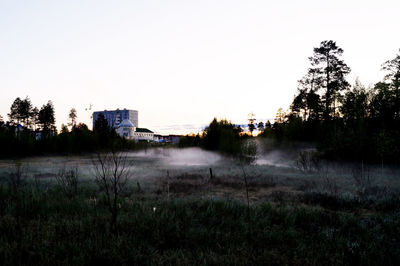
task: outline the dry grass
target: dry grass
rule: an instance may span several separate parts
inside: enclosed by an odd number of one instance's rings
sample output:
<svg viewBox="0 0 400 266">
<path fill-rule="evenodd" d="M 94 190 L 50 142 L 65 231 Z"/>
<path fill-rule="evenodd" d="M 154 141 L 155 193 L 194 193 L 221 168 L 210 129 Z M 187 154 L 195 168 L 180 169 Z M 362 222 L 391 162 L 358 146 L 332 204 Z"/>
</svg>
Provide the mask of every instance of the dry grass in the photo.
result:
<svg viewBox="0 0 400 266">
<path fill-rule="evenodd" d="M 400 191 L 399 169 L 392 167 L 384 170 L 372 167 L 368 167 L 368 175 L 361 175 L 368 177 L 366 185 L 355 173 L 354 166 L 348 166 L 331 163 L 309 171 L 301 171 L 294 167 L 281 167 L 270 165 L 256 165 L 246 166 L 250 202 L 259 202 L 267 200 L 278 201 L 291 201 L 295 198 L 305 194 L 314 193 L 323 193 L 337 197 L 348 195 L 369 200 L 372 196 L 382 198 Z M 246 191 L 241 168 L 232 161 L 225 161 L 208 165 L 166 164 L 165 156 L 148 157 L 151 153 L 143 154 L 130 154 L 129 158 L 134 164 L 132 170 L 133 178 L 127 182 L 134 192 L 139 189 L 137 184 L 140 184 L 140 197 L 155 197 L 159 198 L 182 197 L 214 197 L 244 200 Z M 27 180 L 41 180 L 49 183 L 56 180 L 57 172 L 64 167 L 77 166 L 80 174 L 80 182 L 89 183 L 93 181 L 93 177 L 91 169 L 91 155 L 86 156 L 58 157 L 37 157 L 27 158 L 21 161 L 26 166 L 27 172 Z M 0 160 L 0 176 L 7 176 L 12 169 L 14 162 L 10 160 Z M 210 166 L 214 177 L 210 178 Z"/>
</svg>

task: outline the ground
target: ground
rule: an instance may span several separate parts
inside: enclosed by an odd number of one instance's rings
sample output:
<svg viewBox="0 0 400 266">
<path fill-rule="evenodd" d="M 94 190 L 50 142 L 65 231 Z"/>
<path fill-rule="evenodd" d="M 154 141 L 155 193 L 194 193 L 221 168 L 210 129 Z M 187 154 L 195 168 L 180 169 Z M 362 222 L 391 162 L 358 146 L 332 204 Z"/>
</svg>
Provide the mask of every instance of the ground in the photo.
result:
<svg viewBox="0 0 400 266">
<path fill-rule="evenodd" d="M 399 172 L 396 167 L 320 162 L 306 170 L 296 162 L 296 157 L 280 151 L 262 154 L 251 164 L 243 164 L 215 153 L 190 148 L 186 149 L 152 149 L 127 154 L 130 176 L 117 201 L 118 219 L 114 222 L 103 190 L 95 182 L 93 165 L 97 163 L 95 154 L 76 156 L 48 156 L 0 161 L 0 265 L 29 264 L 53 265 L 58 264 L 96 264 L 100 263 L 117 264 L 185 265 L 192 264 L 236 264 L 243 265 L 276 264 L 311 265 L 320 264 L 400 264 L 400 257 Z M 60 173 L 76 168 L 78 175 L 77 191 L 59 181 Z"/>
</svg>

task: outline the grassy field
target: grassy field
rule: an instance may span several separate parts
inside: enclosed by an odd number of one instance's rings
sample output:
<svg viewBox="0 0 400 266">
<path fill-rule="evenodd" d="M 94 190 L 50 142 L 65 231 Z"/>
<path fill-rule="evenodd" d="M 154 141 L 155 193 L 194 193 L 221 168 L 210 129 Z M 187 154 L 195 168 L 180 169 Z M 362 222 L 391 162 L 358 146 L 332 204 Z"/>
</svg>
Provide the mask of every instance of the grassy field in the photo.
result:
<svg viewBox="0 0 400 266">
<path fill-rule="evenodd" d="M 94 166 L 96 159 L 92 155 L 73 157 L 46 157 L 28 158 L 18 161 L 6 160 L 0 161 L 0 261 L 1 265 L 32 264 L 48 265 L 61 264 L 67 265 L 108 263 L 112 265 L 131 264 L 167 265 L 210 264 L 236 264 L 240 265 L 279 264 L 307 265 L 312 264 L 381 264 L 398 265 L 400 261 L 400 222 L 399 173 L 397 168 L 362 165 L 344 165 L 324 162 L 317 168 L 305 171 L 289 156 L 266 155 L 253 165 L 241 165 L 237 162 L 219 155 L 195 149 L 169 150 L 157 149 L 128 154 L 129 178 L 117 198 L 118 215 L 116 225 L 112 224 L 112 215 L 104 189 L 96 183 Z M 78 182 L 75 187 L 61 182 L 60 176 L 66 169 L 76 172 Z"/>
</svg>

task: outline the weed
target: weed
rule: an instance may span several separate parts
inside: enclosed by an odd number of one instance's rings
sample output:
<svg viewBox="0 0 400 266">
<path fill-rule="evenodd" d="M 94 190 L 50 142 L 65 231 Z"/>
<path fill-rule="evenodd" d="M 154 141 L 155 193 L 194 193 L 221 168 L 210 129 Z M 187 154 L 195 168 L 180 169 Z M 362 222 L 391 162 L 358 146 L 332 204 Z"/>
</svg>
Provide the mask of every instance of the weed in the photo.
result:
<svg viewBox="0 0 400 266">
<path fill-rule="evenodd" d="M 66 195 L 71 198 L 75 196 L 77 194 L 78 190 L 78 169 L 77 167 L 69 169 L 66 169 L 65 167 L 60 170 L 56 176 L 56 179 L 58 184 Z"/>
</svg>

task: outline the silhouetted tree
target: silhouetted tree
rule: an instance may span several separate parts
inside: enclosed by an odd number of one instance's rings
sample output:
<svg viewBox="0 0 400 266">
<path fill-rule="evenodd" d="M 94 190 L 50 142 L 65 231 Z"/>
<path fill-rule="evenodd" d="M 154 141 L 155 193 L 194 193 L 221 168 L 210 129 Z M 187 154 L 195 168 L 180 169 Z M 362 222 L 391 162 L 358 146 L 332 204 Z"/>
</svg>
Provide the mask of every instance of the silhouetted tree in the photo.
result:
<svg viewBox="0 0 400 266">
<path fill-rule="evenodd" d="M 307 118 L 307 93 L 305 89 L 300 89 L 299 87 L 297 96 L 295 96 L 293 101 L 291 105 L 291 113 L 296 116 L 300 116 L 302 112 L 303 114 L 303 119 L 306 120 Z"/>
<path fill-rule="evenodd" d="M 200 144 L 200 139 L 201 139 L 199 134 L 193 135 L 195 134 L 191 134 L 191 135 L 182 136 L 179 140 L 179 147 L 186 147 L 199 146 Z"/>
<path fill-rule="evenodd" d="M 21 123 L 26 127 L 31 127 L 33 122 L 32 115 L 33 117 L 33 110 L 32 106 L 31 101 L 28 96 L 22 100 L 18 97 L 14 100 L 14 101 L 10 109 L 10 113 L 8 114 L 10 119 L 10 122 L 18 124 Z"/>
<path fill-rule="evenodd" d="M 215 118 L 214 118 L 208 127 L 203 131 L 203 137 L 201 141 L 201 146 L 209 150 L 217 150 L 229 154 L 233 155 L 237 155 L 241 153 L 242 145 L 240 134 L 240 129 L 228 121 L 223 119 L 219 121 Z"/>
<path fill-rule="evenodd" d="M 38 116 L 39 124 L 44 135 L 45 136 L 47 136 L 50 132 L 54 132 L 56 130 L 55 123 L 54 109 L 53 105 L 51 101 L 47 101 L 49 102 L 47 104 L 42 106 L 39 112 Z"/>
<path fill-rule="evenodd" d="M 344 119 L 348 124 L 349 122 L 353 123 L 356 121 L 363 121 L 367 118 L 368 114 L 369 95 L 365 88 L 357 78 L 352 90 L 347 91 L 343 98 L 342 105 L 340 109 Z"/>
<path fill-rule="evenodd" d="M 95 122 L 94 129 L 94 131 L 100 134 L 104 134 L 106 135 L 110 131 L 107 120 L 106 120 L 105 116 L 101 113 L 100 113 L 97 118 Z"/>
<path fill-rule="evenodd" d="M 107 143 L 111 141 L 114 136 L 116 136 L 116 131 L 109 127 L 108 122 L 105 117 L 102 113 L 100 113 L 97 118 L 94 125 L 94 131 L 98 137 L 99 142 L 99 146 L 105 146 L 109 145 Z"/>
<path fill-rule="evenodd" d="M 276 114 L 275 121 L 275 123 L 281 124 L 279 123 L 284 123 L 286 119 L 286 115 L 285 111 L 281 108 L 279 108 Z"/>
<path fill-rule="evenodd" d="M 19 124 L 21 119 L 19 111 L 20 109 L 21 103 L 21 99 L 18 97 L 17 97 L 12 104 L 10 108 L 10 113 L 8 114 L 10 122 L 13 124 Z"/>
<path fill-rule="evenodd" d="M 61 133 L 69 133 L 68 127 L 64 124 L 62 124 L 61 127 Z"/>
<path fill-rule="evenodd" d="M 266 123 L 265 121 L 264 128 L 264 129 L 259 135 L 259 136 L 264 137 L 274 137 L 273 132 L 273 128 L 271 123 L 268 119 Z"/>
<path fill-rule="evenodd" d="M 243 132 L 244 131 L 242 127 L 239 125 L 234 125 L 234 127 L 237 131 L 239 134 Z"/>
<path fill-rule="evenodd" d="M 261 121 L 260 121 L 257 126 L 257 128 L 259 131 L 263 131 L 264 129 L 264 123 Z"/>
<path fill-rule="evenodd" d="M 25 99 L 20 102 L 19 111 L 20 118 L 22 122 L 25 127 L 30 127 L 31 125 L 32 107 L 31 101 L 30 101 L 29 97 L 26 97 Z"/>
<path fill-rule="evenodd" d="M 78 123 L 73 129 L 74 131 L 78 130 L 83 131 L 89 131 L 89 130 L 88 126 L 84 123 Z"/>
<path fill-rule="evenodd" d="M 32 109 L 31 116 L 31 122 L 34 130 L 35 129 L 36 131 L 39 121 L 39 111 L 37 107 L 35 107 Z"/>
<path fill-rule="evenodd" d="M 379 82 L 375 84 L 373 90 L 373 94 L 371 98 L 370 104 L 368 109 L 369 109 L 370 116 L 373 120 L 377 127 L 388 127 L 393 123 L 391 122 L 395 117 L 395 106 L 393 101 L 392 92 L 390 89 L 390 84 Z"/>
<path fill-rule="evenodd" d="M 385 76 L 385 80 L 390 82 L 390 88 L 393 92 L 395 109 L 395 113 L 396 119 L 400 119 L 400 56 L 398 53 L 395 58 L 391 60 L 386 61 L 382 66 L 382 70 L 386 71 L 387 73 Z"/>
<path fill-rule="evenodd" d="M 321 118 L 323 109 L 321 100 L 320 95 L 317 94 L 314 90 L 310 90 L 307 94 L 306 96 L 306 100 L 308 111 L 308 119 L 314 121 L 319 121 Z"/>
<path fill-rule="evenodd" d="M 255 124 L 256 118 L 255 120 L 255 115 L 254 113 L 250 113 L 248 116 L 248 127 L 251 134 L 252 134 L 252 133 L 255 129 L 256 128 Z"/>
<path fill-rule="evenodd" d="M 337 46 L 333 40 L 321 42 L 319 47 L 315 48 L 313 56 L 309 58 L 312 66 L 309 71 L 309 75 L 314 75 L 318 81 L 316 85 L 316 90 L 324 90 L 323 98 L 325 106 L 324 115 L 325 119 L 336 116 L 336 108 L 338 93 L 343 90 L 349 87 L 349 83 L 345 80 L 345 76 L 350 72 L 350 68 L 339 58 L 342 54 L 343 50 Z"/>
<path fill-rule="evenodd" d="M 298 92 L 293 101 L 291 105 L 291 115 L 300 116 L 302 113 L 303 120 L 305 121 L 309 119 L 314 120 L 319 120 L 321 115 L 322 105 L 320 97 L 316 92 L 322 84 L 321 70 L 317 68 L 310 68 L 308 72 L 302 79 L 298 81 Z"/>
<path fill-rule="evenodd" d="M 77 112 L 75 108 L 71 108 L 69 115 L 69 119 L 72 121 L 69 123 L 69 126 L 74 127 L 76 124 Z"/>
</svg>

